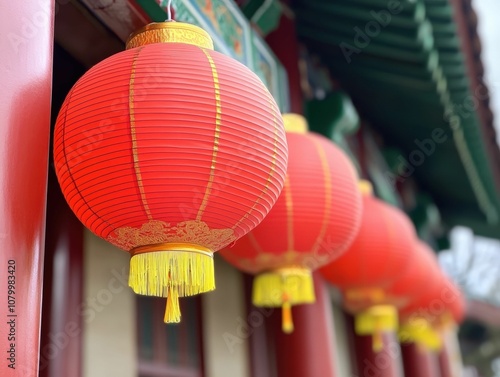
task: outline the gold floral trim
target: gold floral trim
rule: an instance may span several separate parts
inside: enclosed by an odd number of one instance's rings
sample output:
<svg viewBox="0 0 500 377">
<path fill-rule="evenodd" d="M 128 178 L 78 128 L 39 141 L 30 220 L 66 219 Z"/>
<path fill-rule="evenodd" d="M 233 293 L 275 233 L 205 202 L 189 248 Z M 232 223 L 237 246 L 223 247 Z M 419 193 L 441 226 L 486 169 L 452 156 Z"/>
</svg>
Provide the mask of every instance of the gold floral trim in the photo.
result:
<svg viewBox="0 0 500 377">
<path fill-rule="evenodd" d="M 122 227 L 117 229 L 107 237 L 108 241 L 121 248 L 127 250 L 131 250 L 140 246 L 167 243 L 188 243 L 200 245 L 215 251 L 219 250 L 236 240 L 236 237 L 232 229 L 210 229 L 206 223 L 201 221 L 193 220 L 181 222 L 175 225 L 162 221 L 156 220 L 152 220 L 143 224 L 140 228 L 128 227 Z"/>
</svg>

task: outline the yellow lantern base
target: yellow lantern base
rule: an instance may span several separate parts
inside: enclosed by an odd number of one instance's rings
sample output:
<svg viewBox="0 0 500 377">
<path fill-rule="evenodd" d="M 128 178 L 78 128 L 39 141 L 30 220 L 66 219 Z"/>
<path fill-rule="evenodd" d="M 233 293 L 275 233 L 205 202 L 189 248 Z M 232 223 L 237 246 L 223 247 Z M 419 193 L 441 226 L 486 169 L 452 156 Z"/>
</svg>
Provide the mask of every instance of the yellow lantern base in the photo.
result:
<svg viewBox="0 0 500 377">
<path fill-rule="evenodd" d="M 384 345 L 383 340 L 383 333 L 385 332 L 396 331 L 398 327 L 398 317 L 396 308 L 390 305 L 377 305 L 355 315 L 355 328 L 356 334 L 364 336 L 371 335 L 373 340 L 373 349 L 376 353 L 382 351 Z"/>
<path fill-rule="evenodd" d="M 442 347 L 442 340 L 438 332 L 432 326 L 426 318 L 413 318 L 401 326 L 399 332 L 399 338 L 402 343 L 412 342 L 427 350 L 434 351 L 439 351 Z"/>
<path fill-rule="evenodd" d="M 137 294 L 167 298 L 167 302 L 164 323 L 176 323 L 180 322 L 181 315 L 178 298 L 215 290 L 213 251 L 195 244 L 181 243 L 165 243 L 140 247 L 133 249 L 130 264 L 129 285 L 133 290 Z"/>
<path fill-rule="evenodd" d="M 314 286 L 311 271 L 307 269 L 298 267 L 293 267 L 289 268 L 284 268 L 271 271 L 260 274 L 255 277 L 253 285 L 253 301 L 254 305 L 264 307 L 282 307 L 282 328 L 285 333 L 292 333 L 294 328 L 291 309 L 292 305 L 313 303 L 315 300 Z"/>
</svg>

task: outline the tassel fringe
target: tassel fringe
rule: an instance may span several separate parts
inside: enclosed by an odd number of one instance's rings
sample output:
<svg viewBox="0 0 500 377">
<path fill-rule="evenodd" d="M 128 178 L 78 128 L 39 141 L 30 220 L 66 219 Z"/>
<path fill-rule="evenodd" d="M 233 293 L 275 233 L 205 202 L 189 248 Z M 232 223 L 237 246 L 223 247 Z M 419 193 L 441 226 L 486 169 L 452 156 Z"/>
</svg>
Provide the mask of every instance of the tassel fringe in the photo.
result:
<svg viewBox="0 0 500 377">
<path fill-rule="evenodd" d="M 383 337 L 384 332 L 396 331 L 398 327 L 398 320 L 397 311 L 395 307 L 388 305 L 376 305 L 356 315 L 355 320 L 355 328 L 356 334 L 364 336 L 368 335 L 372 335 L 372 345 L 374 353 L 382 351 L 384 346 Z"/>
<path fill-rule="evenodd" d="M 285 302 L 282 306 L 282 331 L 287 334 L 289 334 L 293 332 L 294 331 L 294 327 L 292 313 L 292 308 L 289 302 Z"/>
<path fill-rule="evenodd" d="M 315 301 L 314 284 L 310 270 L 299 268 L 286 268 L 264 273 L 259 275 L 254 278 L 253 293 L 253 302 L 255 306 L 276 307 L 282 307 L 282 328 L 283 332 L 289 334 L 293 332 L 294 328 L 292 314 L 292 305 L 313 303 Z"/>
<path fill-rule="evenodd" d="M 164 319 L 164 323 L 179 323 L 181 319 L 181 313 L 179 303 L 179 299 L 177 290 L 171 287 L 170 286 L 169 293 L 167 298 L 166 309 Z"/>
<path fill-rule="evenodd" d="M 153 245 L 149 251 L 141 251 L 132 255 L 130 262 L 129 286 L 137 294 L 167 298 L 166 310 L 164 319 L 166 323 L 180 323 L 181 314 L 179 304 L 179 297 L 190 296 L 214 290 L 215 286 L 213 254 L 201 248 L 197 250 L 196 245 L 173 244 Z"/>
<path fill-rule="evenodd" d="M 442 349 L 442 340 L 438 331 L 431 325 L 427 319 L 423 318 L 414 318 L 401 326 L 399 332 L 399 338 L 401 343 L 405 343 L 412 342 L 417 344 L 425 350 L 438 351 Z"/>
<path fill-rule="evenodd" d="M 253 289 L 253 302 L 255 306 L 274 307 L 280 307 L 287 301 L 290 305 L 305 304 L 315 302 L 314 286 L 311 271 L 306 269 L 296 268 L 286 268 L 269 272 L 258 275 L 254 278 Z"/>
</svg>

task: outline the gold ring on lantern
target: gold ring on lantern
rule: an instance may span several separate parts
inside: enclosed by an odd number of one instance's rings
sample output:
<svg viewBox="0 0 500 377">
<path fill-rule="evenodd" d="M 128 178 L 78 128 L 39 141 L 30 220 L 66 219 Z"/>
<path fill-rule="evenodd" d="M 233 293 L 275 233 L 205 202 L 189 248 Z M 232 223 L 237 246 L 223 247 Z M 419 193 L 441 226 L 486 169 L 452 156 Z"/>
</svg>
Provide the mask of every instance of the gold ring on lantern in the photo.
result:
<svg viewBox="0 0 500 377">
<path fill-rule="evenodd" d="M 213 41 L 208 33 L 201 28 L 191 24 L 172 21 L 165 22 L 153 23 L 147 25 L 130 35 L 126 43 L 126 48 L 130 49 L 154 43 L 181 43 L 193 45 L 210 50 L 214 50 L 214 46 Z"/>
</svg>

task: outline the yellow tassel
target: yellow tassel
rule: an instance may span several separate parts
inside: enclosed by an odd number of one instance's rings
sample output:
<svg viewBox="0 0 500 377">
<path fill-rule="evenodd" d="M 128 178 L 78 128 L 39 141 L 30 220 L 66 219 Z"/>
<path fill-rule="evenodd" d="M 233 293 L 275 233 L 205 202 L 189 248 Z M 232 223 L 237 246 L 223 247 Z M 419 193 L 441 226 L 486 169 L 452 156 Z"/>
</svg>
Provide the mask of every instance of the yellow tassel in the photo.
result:
<svg viewBox="0 0 500 377">
<path fill-rule="evenodd" d="M 292 305 L 312 303 L 315 301 L 314 285 L 310 270 L 301 268 L 285 268 L 276 270 L 257 275 L 254 280 L 253 289 L 253 302 L 255 306 L 276 307 L 282 307 L 285 301 Z"/>
<path fill-rule="evenodd" d="M 413 318 L 400 327 L 399 334 L 400 343 L 416 343 L 421 348 L 430 351 L 440 351 L 442 347 L 442 340 L 438 330 L 437 332 L 426 318 Z"/>
<path fill-rule="evenodd" d="M 381 331 L 375 331 L 372 337 L 372 348 L 375 353 L 378 353 L 382 351 L 384 347 L 384 341 L 383 332 Z"/>
<path fill-rule="evenodd" d="M 164 320 L 165 323 L 179 323 L 181 319 L 181 313 L 179 303 L 179 298 L 177 290 L 170 286 L 169 293 L 167 299 L 165 315 Z"/>
<path fill-rule="evenodd" d="M 135 293 L 149 296 L 168 297 L 165 316 L 165 323 L 176 323 L 180 321 L 179 297 L 190 296 L 214 290 L 215 288 L 213 253 L 209 250 L 195 244 L 177 244 L 171 243 L 145 246 L 132 250 L 133 255 L 130 261 L 129 285 Z"/>
<path fill-rule="evenodd" d="M 384 346 L 383 337 L 384 332 L 395 331 L 398 326 L 398 320 L 397 311 L 395 307 L 388 305 L 377 305 L 357 314 L 355 318 L 355 330 L 358 335 L 372 335 L 372 345 L 374 353 L 382 351 Z"/>
<path fill-rule="evenodd" d="M 294 331 L 294 327 L 292 313 L 292 308 L 289 302 L 284 302 L 282 306 L 282 330 L 284 333 L 289 334 L 293 332 Z"/>
</svg>

